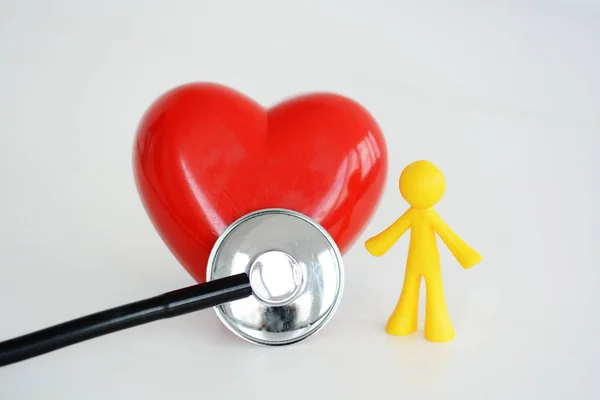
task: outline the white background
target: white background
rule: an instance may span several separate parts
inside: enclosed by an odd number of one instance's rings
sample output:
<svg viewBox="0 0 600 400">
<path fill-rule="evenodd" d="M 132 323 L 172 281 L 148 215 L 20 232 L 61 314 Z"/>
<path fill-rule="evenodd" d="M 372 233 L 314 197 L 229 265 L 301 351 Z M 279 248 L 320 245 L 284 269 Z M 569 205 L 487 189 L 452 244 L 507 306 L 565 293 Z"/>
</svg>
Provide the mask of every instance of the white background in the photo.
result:
<svg viewBox="0 0 600 400">
<path fill-rule="evenodd" d="M 0 399 L 322 399 L 596 399 L 600 396 L 599 240 L 600 161 L 600 5 L 592 0 L 424 1 L 103 1 L 2 1 L 0 10 L 0 340 L 193 283 L 159 239 L 140 204 L 131 172 L 131 145 L 139 118 L 156 96 L 177 85 L 191 81 L 216 81 L 233 87 L 268 105 L 299 92 L 326 90 L 350 96 L 365 105 L 379 121 L 389 145 L 390 171 L 385 195 L 371 223 L 346 258 L 347 280 L 343 303 L 334 319 L 320 332 L 298 346 L 268 349 L 251 345 L 231 335 L 210 310 L 117 333 L 0 369 Z M 465 272 L 443 247 L 444 286 L 457 339 L 445 344 L 428 343 L 420 332 L 405 338 L 386 336 L 384 326 L 401 290 L 408 237 L 404 237 L 383 259 L 370 257 L 361 243 L 391 223 L 407 207 L 397 191 L 397 179 L 404 165 L 423 157 L 437 164 L 446 175 L 448 191 L 437 209 L 452 228 L 485 257 L 480 265 Z"/>
</svg>

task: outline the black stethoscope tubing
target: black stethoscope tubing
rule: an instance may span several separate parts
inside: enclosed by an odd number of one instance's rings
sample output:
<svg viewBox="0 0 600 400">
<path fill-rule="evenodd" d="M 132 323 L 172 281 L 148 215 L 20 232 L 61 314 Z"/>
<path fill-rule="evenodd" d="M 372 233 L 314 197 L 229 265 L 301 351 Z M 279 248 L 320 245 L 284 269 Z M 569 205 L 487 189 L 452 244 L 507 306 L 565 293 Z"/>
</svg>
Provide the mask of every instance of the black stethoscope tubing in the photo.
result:
<svg viewBox="0 0 600 400">
<path fill-rule="evenodd" d="M 253 293 L 247 273 L 242 273 L 169 292 L 153 297 L 102 311 L 56 325 L 18 337 L 0 343 L 0 367 L 26 360 L 70 345 L 111 333 L 159 320 L 173 317 L 209 308 L 251 296 Z"/>
</svg>

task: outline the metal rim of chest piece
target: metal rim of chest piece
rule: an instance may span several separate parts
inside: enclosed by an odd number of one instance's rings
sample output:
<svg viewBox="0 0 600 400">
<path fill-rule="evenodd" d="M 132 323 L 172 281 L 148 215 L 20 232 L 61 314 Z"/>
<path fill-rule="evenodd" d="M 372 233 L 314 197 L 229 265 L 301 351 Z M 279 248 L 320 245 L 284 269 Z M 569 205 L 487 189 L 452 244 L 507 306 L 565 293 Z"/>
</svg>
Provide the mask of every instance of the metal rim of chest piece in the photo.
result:
<svg viewBox="0 0 600 400">
<path fill-rule="evenodd" d="M 311 336 L 327 324 L 336 312 L 342 297 L 344 286 L 344 267 L 341 253 L 334 240 L 324 228 L 304 214 L 283 208 L 270 208 L 249 213 L 232 223 L 220 236 L 213 247 L 208 261 L 207 276 L 208 281 L 244 272 L 248 274 L 253 291 L 250 297 L 214 307 L 217 316 L 228 329 L 241 338 L 259 345 L 276 346 L 287 345 L 299 342 Z"/>
</svg>

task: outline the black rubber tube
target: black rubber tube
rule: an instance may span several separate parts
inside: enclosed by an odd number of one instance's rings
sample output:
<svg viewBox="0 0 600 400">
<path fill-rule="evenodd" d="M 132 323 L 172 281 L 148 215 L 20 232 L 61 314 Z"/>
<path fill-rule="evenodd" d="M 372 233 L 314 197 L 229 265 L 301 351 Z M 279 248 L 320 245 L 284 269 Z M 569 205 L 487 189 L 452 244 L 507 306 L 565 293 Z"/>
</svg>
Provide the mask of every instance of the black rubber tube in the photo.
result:
<svg viewBox="0 0 600 400">
<path fill-rule="evenodd" d="M 153 297 L 96 313 L 66 322 L 12 339 L 0 343 L 0 367 L 38 356 L 64 347 L 97 337 L 147 323 L 193 312 L 248 297 L 252 292 L 248 276 L 243 273 L 177 290 Z"/>
</svg>

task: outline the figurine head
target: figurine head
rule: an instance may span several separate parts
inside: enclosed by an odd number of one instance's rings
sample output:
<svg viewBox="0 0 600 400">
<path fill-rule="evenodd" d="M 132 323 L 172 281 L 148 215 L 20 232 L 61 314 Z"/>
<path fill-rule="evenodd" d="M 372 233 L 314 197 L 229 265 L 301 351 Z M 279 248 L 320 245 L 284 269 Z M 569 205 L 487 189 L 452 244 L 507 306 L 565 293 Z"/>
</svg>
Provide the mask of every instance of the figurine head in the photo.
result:
<svg viewBox="0 0 600 400">
<path fill-rule="evenodd" d="M 441 171 L 434 165 L 427 161 L 422 160 L 411 163 L 403 170 L 399 180 L 399 185 L 400 191 L 405 200 L 412 206 L 416 208 L 423 209 L 430 208 L 440 201 L 445 191 L 445 179 Z"/>
</svg>

